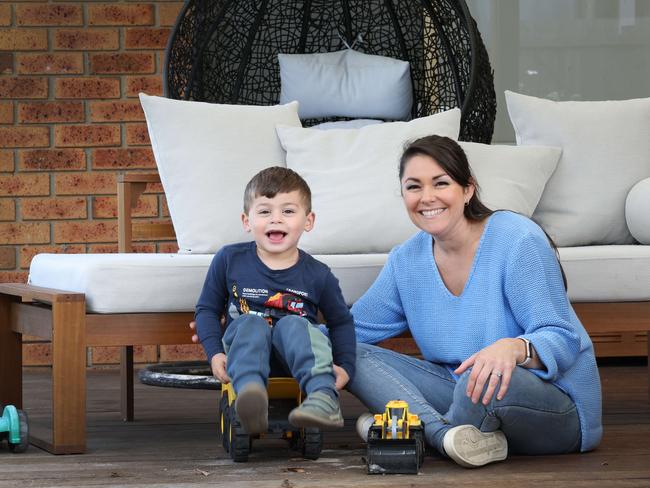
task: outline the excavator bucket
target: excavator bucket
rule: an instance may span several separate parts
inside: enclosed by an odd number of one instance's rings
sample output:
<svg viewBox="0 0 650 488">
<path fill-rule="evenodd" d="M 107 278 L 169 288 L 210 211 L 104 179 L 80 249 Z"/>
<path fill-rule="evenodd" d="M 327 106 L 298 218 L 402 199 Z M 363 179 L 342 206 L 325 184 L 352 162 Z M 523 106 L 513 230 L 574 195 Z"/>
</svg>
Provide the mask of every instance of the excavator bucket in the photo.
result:
<svg viewBox="0 0 650 488">
<path fill-rule="evenodd" d="M 368 439 L 368 445 L 366 461 L 369 474 L 417 474 L 421 463 L 421 455 L 419 451 L 418 442 L 414 439 Z"/>
</svg>

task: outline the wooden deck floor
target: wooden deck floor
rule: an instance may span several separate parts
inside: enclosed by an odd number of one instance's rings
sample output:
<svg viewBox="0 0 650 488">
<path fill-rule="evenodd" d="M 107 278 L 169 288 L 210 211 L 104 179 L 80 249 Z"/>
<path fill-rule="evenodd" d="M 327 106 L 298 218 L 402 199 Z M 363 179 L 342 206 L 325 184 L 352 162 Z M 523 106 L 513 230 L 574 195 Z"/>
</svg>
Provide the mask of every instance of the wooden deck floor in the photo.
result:
<svg viewBox="0 0 650 488">
<path fill-rule="evenodd" d="M 505 462 L 474 470 L 466 470 L 438 457 L 427 457 L 420 475 L 368 476 L 363 463 L 364 450 L 354 431 L 354 419 L 364 408 L 347 393 L 344 398 L 345 429 L 327 434 L 325 450 L 319 461 L 305 461 L 292 455 L 282 440 L 258 440 L 248 463 L 233 464 L 221 447 L 216 422 L 218 392 L 158 388 L 136 384 L 136 423 L 124 423 L 119 420 L 118 375 L 116 371 L 90 371 L 89 376 L 88 452 L 83 455 L 54 456 L 33 447 L 23 454 L 11 454 L 5 446 L 0 451 L 0 487 L 31 486 L 165 487 L 206 486 L 300 488 L 331 487 L 354 487 L 423 486 L 439 488 L 463 486 L 500 488 L 553 486 L 572 487 L 650 487 L 650 403 L 648 399 L 648 372 L 644 363 L 602 365 L 605 435 L 601 447 L 592 453 L 560 456 L 512 457 Z M 26 370 L 26 405 L 35 423 L 43 412 L 48 389 L 47 370 Z"/>
</svg>

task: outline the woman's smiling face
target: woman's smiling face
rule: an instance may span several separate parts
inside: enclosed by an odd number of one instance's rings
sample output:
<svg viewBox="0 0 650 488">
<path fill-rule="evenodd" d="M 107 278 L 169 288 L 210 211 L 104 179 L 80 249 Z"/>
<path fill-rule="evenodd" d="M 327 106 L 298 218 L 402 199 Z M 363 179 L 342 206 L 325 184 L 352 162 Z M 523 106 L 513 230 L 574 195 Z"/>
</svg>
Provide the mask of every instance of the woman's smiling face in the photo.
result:
<svg viewBox="0 0 650 488">
<path fill-rule="evenodd" d="M 403 200 L 410 218 L 417 227 L 435 237 L 444 238 L 450 235 L 459 224 L 463 225 L 468 222 L 464 214 L 464 207 L 474 193 L 474 186 L 463 187 L 451 178 L 431 156 L 416 154 L 406 162 L 401 180 L 401 188 Z"/>
</svg>

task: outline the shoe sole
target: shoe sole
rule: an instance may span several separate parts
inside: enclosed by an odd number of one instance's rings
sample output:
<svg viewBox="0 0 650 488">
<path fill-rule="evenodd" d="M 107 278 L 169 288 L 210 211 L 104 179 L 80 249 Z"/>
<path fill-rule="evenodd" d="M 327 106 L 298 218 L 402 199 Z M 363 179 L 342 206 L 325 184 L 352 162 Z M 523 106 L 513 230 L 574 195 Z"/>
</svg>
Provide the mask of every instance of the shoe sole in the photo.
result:
<svg viewBox="0 0 650 488">
<path fill-rule="evenodd" d="M 444 448 L 448 456 L 461 466 L 469 468 L 479 467 L 490 463 L 504 460 L 507 456 L 507 441 L 504 434 L 500 431 L 485 433 L 473 426 L 469 425 L 464 425 L 452 428 L 445 435 L 443 442 Z"/>
<path fill-rule="evenodd" d="M 235 400 L 235 409 L 241 423 L 248 434 L 258 434 L 268 431 L 268 395 L 266 390 L 262 385 L 253 384 L 244 387 Z"/>
<path fill-rule="evenodd" d="M 288 419 L 293 426 L 300 428 L 314 427 L 323 428 L 341 428 L 344 424 L 344 419 L 328 420 L 318 416 L 309 414 L 299 410 L 296 408 L 290 412 Z"/>
</svg>

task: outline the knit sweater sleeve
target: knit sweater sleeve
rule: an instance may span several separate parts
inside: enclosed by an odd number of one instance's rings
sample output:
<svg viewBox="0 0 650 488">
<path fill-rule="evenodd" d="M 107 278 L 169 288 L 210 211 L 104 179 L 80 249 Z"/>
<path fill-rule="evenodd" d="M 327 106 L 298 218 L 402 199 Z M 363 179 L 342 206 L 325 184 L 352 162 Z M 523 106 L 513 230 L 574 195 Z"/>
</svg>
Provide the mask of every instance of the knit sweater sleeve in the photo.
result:
<svg viewBox="0 0 650 488">
<path fill-rule="evenodd" d="M 375 343 L 398 335 L 407 330 L 408 326 L 396 281 L 394 270 L 397 248 L 395 248 L 390 254 L 387 262 L 372 286 L 367 291 L 353 306 L 351 311 L 354 318 L 357 341 L 364 343 Z"/>
<path fill-rule="evenodd" d="M 222 341 L 221 319 L 228 299 L 228 293 L 226 283 L 226 263 L 225 254 L 222 249 L 214 257 L 208 270 L 200 296 L 195 309 L 196 332 L 210 362 L 213 356 L 224 351 Z"/>
<path fill-rule="evenodd" d="M 539 373 L 542 378 L 552 381 L 569 369 L 576 362 L 581 347 L 579 331 L 575 328 L 581 326 L 568 300 L 557 258 L 546 237 L 542 234 L 526 233 L 514 244 L 507 267 L 505 281 L 505 294 L 516 321 L 524 330 L 522 337 L 527 338 L 533 345 L 546 370 Z"/>
</svg>

